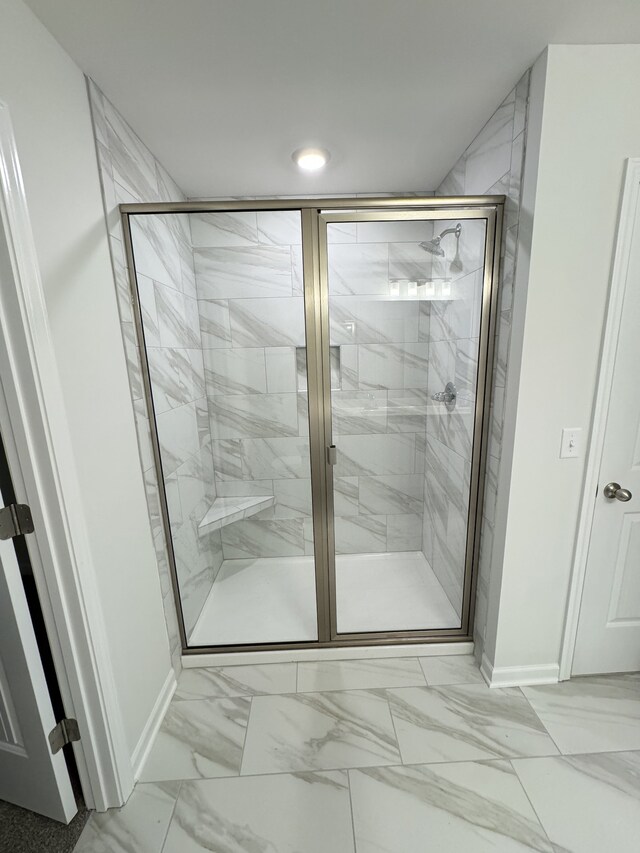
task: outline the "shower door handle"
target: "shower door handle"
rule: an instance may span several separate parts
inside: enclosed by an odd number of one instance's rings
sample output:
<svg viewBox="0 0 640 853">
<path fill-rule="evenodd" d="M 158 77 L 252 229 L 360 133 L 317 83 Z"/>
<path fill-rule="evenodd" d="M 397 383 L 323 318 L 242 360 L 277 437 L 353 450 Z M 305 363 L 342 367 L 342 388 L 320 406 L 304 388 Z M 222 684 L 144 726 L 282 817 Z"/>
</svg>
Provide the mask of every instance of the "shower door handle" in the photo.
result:
<svg viewBox="0 0 640 853">
<path fill-rule="evenodd" d="M 336 465 L 337 461 L 337 449 L 335 444 L 327 446 L 327 463 L 332 466 Z"/>
</svg>

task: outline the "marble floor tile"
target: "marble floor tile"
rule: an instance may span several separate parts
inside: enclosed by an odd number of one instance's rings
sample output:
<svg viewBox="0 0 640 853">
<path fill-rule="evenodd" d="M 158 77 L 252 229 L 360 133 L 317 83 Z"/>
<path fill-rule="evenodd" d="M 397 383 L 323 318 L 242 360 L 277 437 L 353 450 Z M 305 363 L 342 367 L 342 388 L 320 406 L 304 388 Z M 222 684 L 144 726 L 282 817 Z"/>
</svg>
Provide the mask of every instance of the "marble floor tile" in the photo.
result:
<svg viewBox="0 0 640 853">
<path fill-rule="evenodd" d="M 255 697 L 247 733 L 242 766 L 242 775 L 396 764 L 400 761 L 387 700 L 383 697 L 365 692 L 329 692 Z"/>
<path fill-rule="evenodd" d="M 183 669 L 178 681 L 178 685 L 173 701 L 233 697 L 296 692 L 296 664 L 292 662 L 261 665 L 246 665 L 210 668 Z"/>
<path fill-rule="evenodd" d="M 333 661 L 303 662 L 298 664 L 298 692 L 306 692 L 403 687 L 420 685 L 425 686 L 424 675 L 416 658 L 394 658 L 390 659 L 339 660 Z"/>
<path fill-rule="evenodd" d="M 251 702 L 251 698 L 238 698 L 198 700 L 175 702 L 171 704 L 140 776 L 142 781 L 156 781 L 174 779 L 189 779 L 234 776 L 239 774 L 244 740 Z"/>
<path fill-rule="evenodd" d="M 219 853 L 342 853 L 353 853 L 354 848 L 347 773 L 342 770 L 323 773 L 304 773 L 189 782 L 183 784 L 163 853 L 199 853 L 204 850 Z"/>
<path fill-rule="evenodd" d="M 523 692 L 553 738 L 562 753 L 571 753 L 630 750 L 640 749 L 640 672 L 632 674 L 583 677 L 557 684 L 523 688 Z"/>
<path fill-rule="evenodd" d="M 559 853 L 601 853 L 608 850 L 617 853 L 633 853 L 640 847 L 640 751 L 513 760 L 512 764 L 547 834 Z"/>
<path fill-rule="evenodd" d="M 551 853 L 552 848 L 509 762 L 497 761 L 481 764 L 463 762 L 458 764 L 420 765 L 409 767 L 375 768 L 349 771 L 357 853 L 424 853 L 432 850 L 441 853 L 486 853 L 515 853 L 519 851 L 537 851 Z"/>
<path fill-rule="evenodd" d="M 421 657 L 419 660 L 425 675 L 428 686 L 440 686 L 473 683 L 485 683 L 476 661 L 474 655 L 451 655 L 447 656 Z"/>
<path fill-rule="evenodd" d="M 388 697 L 404 764 L 456 761 L 469 761 L 497 758 L 548 755 L 557 754 L 558 750 L 519 689 L 491 689 L 480 684 L 425 688 L 416 687 L 385 691 Z"/>
<path fill-rule="evenodd" d="M 171 781 L 159 783 L 138 784 L 125 805 L 118 809 L 111 809 L 103 813 L 93 813 L 74 849 L 74 853 L 131 853 L 135 851 L 142 853 L 160 853 L 165 839 L 180 787 L 180 782 Z"/>
</svg>

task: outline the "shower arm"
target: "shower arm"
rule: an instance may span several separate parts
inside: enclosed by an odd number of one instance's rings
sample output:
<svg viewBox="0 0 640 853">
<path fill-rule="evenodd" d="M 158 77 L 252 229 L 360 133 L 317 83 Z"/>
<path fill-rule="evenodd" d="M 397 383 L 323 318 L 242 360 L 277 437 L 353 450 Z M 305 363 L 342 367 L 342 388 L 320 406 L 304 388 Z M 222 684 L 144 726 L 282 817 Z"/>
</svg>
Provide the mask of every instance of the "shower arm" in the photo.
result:
<svg viewBox="0 0 640 853">
<path fill-rule="evenodd" d="M 459 223 L 454 227 L 443 230 L 436 239 L 439 241 L 445 236 L 449 234 L 454 233 L 458 239 L 461 233 L 461 224 Z"/>
</svg>

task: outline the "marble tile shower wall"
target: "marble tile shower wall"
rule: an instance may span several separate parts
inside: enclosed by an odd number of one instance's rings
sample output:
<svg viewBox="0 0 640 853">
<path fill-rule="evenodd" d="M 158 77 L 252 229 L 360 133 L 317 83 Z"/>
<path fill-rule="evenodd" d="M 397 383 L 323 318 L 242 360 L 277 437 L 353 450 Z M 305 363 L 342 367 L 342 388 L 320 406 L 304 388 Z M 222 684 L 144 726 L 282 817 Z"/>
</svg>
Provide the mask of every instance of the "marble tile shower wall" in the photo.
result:
<svg viewBox="0 0 640 853">
<path fill-rule="evenodd" d="M 137 345 L 118 205 L 127 202 L 184 201 L 183 193 L 92 81 L 88 80 L 88 88 L 111 252 L 132 398 L 150 519 L 158 566 L 172 660 L 177 673 L 180 669 L 181 647 L 160 507 L 159 487 L 153 459 L 149 421 L 143 388 L 140 355 Z M 166 233 L 167 244 L 175 242 L 175 260 L 165 252 L 167 263 L 173 266 L 176 284 L 182 281 L 182 274 L 189 281 L 189 260 L 184 249 L 184 235 L 170 230 L 169 224 Z M 178 275 L 178 257 L 181 269 Z"/>
<path fill-rule="evenodd" d="M 131 221 L 132 240 L 155 413 L 182 608 L 187 634 L 193 629 L 222 563 L 221 531 L 201 530 L 199 525 L 216 496 L 205 387 L 205 375 L 189 217 L 185 215 L 158 216 L 134 216 Z"/>
<path fill-rule="evenodd" d="M 340 350 L 341 382 L 332 392 L 334 441 L 338 449 L 338 462 L 335 471 L 335 528 L 337 553 L 416 551 L 422 548 L 423 489 L 429 347 L 428 338 L 428 303 L 417 292 L 417 283 L 431 280 L 433 259 L 417 243 L 432 238 L 432 223 L 402 221 L 328 225 L 330 344 Z"/>
<path fill-rule="evenodd" d="M 436 195 L 460 195 L 503 194 L 507 197 L 501 255 L 500 302 L 496 336 L 488 454 L 481 532 L 480 562 L 477 589 L 474 633 L 477 655 L 482 653 L 486 628 L 488 594 L 493 560 L 493 539 L 498 477 L 501 454 L 505 391 L 509 379 L 508 370 L 511 335 L 511 312 L 520 209 L 521 178 L 524 162 L 530 72 L 528 70 L 466 150 L 438 188 Z"/>
<path fill-rule="evenodd" d="M 306 386 L 304 374 L 304 308 L 302 287 L 300 218 L 298 213 L 245 212 L 191 216 L 217 495 L 275 495 L 275 506 L 222 529 L 224 559 L 309 554 L 313 553 Z M 339 450 L 335 481 L 336 547 L 338 553 L 420 550 L 422 540 L 423 471 L 428 343 L 419 339 L 419 301 L 388 301 L 391 279 L 429 277 L 429 258 L 415 244 L 427 236 L 424 225 L 400 224 L 417 230 L 415 234 L 397 226 L 343 224 L 329 228 L 330 263 L 332 374 L 334 433 Z"/>
<path fill-rule="evenodd" d="M 422 304 L 421 324 L 429 341 L 428 407 L 425 455 L 423 533 L 423 552 L 457 614 L 461 613 L 468 518 L 470 484 L 484 262 L 485 226 L 481 220 L 464 220 L 457 249 L 462 271 L 452 273 L 449 262 L 457 251 L 454 235 L 446 235 L 442 244 L 448 256 L 439 262 L 449 298 Z M 457 397 L 453 408 L 431 400 L 432 395 L 443 390 L 449 381 L 456 385 Z M 443 220 L 433 223 L 436 235 L 456 225 L 455 220 Z"/>
<path fill-rule="evenodd" d="M 190 215 L 204 361 L 204 373 L 217 496 L 274 495 L 276 505 L 221 528 L 223 559 L 290 556 L 313 553 L 307 401 L 303 373 L 305 337 L 300 213 L 293 211 L 244 211 Z"/>
</svg>

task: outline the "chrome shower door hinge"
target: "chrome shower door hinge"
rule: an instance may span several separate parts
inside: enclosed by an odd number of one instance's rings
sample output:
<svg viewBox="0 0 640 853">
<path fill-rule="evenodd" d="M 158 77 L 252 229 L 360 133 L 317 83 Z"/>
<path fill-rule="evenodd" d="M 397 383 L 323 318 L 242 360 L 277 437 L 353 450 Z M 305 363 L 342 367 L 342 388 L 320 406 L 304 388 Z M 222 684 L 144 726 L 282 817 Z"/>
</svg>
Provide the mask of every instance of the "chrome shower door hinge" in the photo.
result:
<svg viewBox="0 0 640 853">
<path fill-rule="evenodd" d="M 22 535 L 34 532 L 34 527 L 30 507 L 26 505 L 18 504 L 11 504 L 0 509 L 0 540 L 7 540 Z"/>
<path fill-rule="evenodd" d="M 66 745 L 80 740 L 80 734 L 77 720 L 70 718 L 60 720 L 48 736 L 52 754 L 56 754 Z"/>
</svg>

